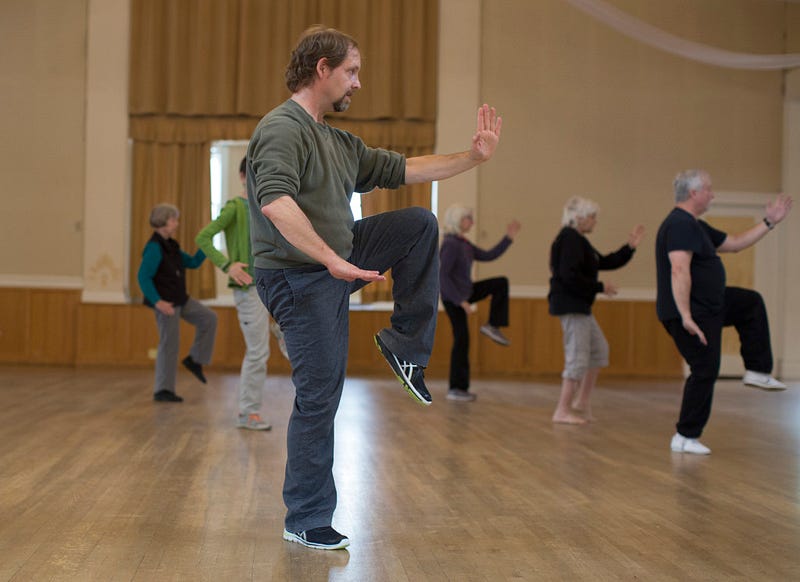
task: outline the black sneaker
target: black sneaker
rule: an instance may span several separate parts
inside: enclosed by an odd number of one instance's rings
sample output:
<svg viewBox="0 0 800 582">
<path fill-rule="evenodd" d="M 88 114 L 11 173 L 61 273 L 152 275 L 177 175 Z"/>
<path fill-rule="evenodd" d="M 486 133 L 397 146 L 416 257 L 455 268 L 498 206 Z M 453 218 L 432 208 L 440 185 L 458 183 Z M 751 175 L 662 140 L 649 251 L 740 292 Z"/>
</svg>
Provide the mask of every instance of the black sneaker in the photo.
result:
<svg viewBox="0 0 800 582">
<path fill-rule="evenodd" d="M 183 398 L 172 392 L 168 390 L 162 390 L 156 393 L 155 392 L 153 399 L 158 402 L 182 402 Z"/>
<path fill-rule="evenodd" d="M 432 398 L 425 385 L 424 380 L 424 367 L 399 359 L 384 343 L 380 338 L 378 333 L 374 336 L 376 345 L 381 353 L 387 361 L 392 369 L 411 397 L 426 406 L 432 404 Z"/>
<path fill-rule="evenodd" d="M 207 382 L 206 378 L 203 373 L 202 365 L 194 361 L 190 355 L 182 360 L 182 365 L 188 369 L 191 373 L 203 383 L 206 384 Z"/>
<path fill-rule="evenodd" d="M 296 533 L 284 529 L 283 536 L 284 540 L 298 543 L 310 548 L 326 550 L 331 550 L 342 549 L 348 546 L 350 542 L 348 538 L 329 526 L 325 526 Z"/>
</svg>

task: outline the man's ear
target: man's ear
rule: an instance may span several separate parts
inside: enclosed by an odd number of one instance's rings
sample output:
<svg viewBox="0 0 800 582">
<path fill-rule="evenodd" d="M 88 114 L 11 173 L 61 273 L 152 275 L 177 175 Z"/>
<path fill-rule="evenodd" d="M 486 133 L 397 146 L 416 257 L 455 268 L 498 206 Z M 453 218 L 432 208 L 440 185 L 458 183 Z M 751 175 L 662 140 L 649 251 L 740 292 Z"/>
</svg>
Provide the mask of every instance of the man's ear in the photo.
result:
<svg viewBox="0 0 800 582">
<path fill-rule="evenodd" d="M 327 58 L 324 57 L 319 59 L 316 65 L 316 72 L 319 79 L 324 79 L 329 71 L 330 71 L 330 67 L 327 61 Z"/>
</svg>

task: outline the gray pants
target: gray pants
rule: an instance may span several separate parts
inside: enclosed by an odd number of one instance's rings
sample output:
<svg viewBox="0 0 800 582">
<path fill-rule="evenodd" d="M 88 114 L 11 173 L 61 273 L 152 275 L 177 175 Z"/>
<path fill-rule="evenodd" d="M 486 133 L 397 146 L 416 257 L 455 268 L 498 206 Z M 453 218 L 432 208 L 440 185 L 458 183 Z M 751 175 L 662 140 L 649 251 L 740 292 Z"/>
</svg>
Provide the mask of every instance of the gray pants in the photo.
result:
<svg viewBox="0 0 800 582">
<path fill-rule="evenodd" d="M 189 298 L 188 302 L 180 307 L 175 306 L 175 315 L 167 316 L 154 309 L 159 335 L 159 342 L 156 361 L 154 394 L 164 390 L 175 393 L 175 389 L 179 343 L 180 318 L 196 327 L 196 331 L 194 341 L 189 353 L 194 361 L 204 365 L 210 363 L 214 346 L 217 321 L 217 315 L 208 308 L 197 301 Z"/>
<path fill-rule="evenodd" d="M 269 315 L 259 298 L 255 286 L 251 286 L 246 290 L 234 289 L 233 292 L 240 326 L 246 345 L 246 349 L 241 368 L 239 391 L 239 413 L 245 415 L 259 413 L 262 402 L 262 396 L 267 370 L 267 360 L 270 354 L 269 335 Z"/>
<path fill-rule="evenodd" d="M 283 496 L 288 510 L 285 520 L 286 529 L 296 532 L 331 525 L 337 497 L 333 474 L 334 420 L 342 393 L 347 363 L 349 332 L 349 295 L 367 283 L 363 281 L 349 282 L 333 278 L 322 265 L 291 269 L 256 269 L 257 289 L 262 300 L 283 330 L 292 367 L 296 395 L 287 435 L 287 459 Z M 364 269 L 384 272 L 392 268 L 394 309 L 391 319 L 391 327 L 380 331 L 381 339 L 400 357 L 421 365 L 427 365 L 433 344 L 438 304 L 438 226 L 434 215 L 421 208 L 410 208 L 365 218 L 354 225 L 354 247 L 350 262 Z"/>
<path fill-rule="evenodd" d="M 565 360 L 565 366 L 561 377 L 579 381 L 589 369 L 608 367 L 609 357 L 609 345 L 602 331 L 593 315 L 577 314 L 568 314 L 559 316 L 562 328 Z"/>
</svg>

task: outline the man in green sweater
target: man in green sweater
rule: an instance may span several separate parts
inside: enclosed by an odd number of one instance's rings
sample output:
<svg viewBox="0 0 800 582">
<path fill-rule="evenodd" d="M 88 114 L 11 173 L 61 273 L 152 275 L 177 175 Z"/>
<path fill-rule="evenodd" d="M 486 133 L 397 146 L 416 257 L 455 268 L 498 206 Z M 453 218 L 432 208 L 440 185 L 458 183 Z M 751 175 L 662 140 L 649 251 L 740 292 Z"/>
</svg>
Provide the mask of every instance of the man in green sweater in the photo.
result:
<svg viewBox="0 0 800 582">
<path fill-rule="evenodd" d="M 438 303 L 438 223 L 430 211 L 420 208 L 407 208 L 354 221 L 349 204 L 352 193 L 443 179 L 473 168 L 492 157 L 499 140 L 501 120 L 486 104 L 479 109 L 477 129 L 469 150 L 460 153 L 407 158 L 399 153 L 366 146 L 359 137 L 326 124 L 325 114 L 347 110 L 353 93 L 359 89 L 360 53 L 354 39 L 336 30 L 317 26 L 305 31 L 292 53 L 285 77 L 292 97 L 266 115 L 256 127 L 247 151 L 247 177 L 257 289 L 261 299 L 284 331 L 297 394 L 287 433 L 287 462 L 283 493 L 287 509 L 283 539 L 314 548 L 330 550 L 347 547 L 349 539 L 331 527 L 337 495 L 333 477 L 334 420 L 343 389 L 349 342 L 349 295 L 370 282 L 385 279 L 382 273 L 392 268 L 394 309 L 390 327 L 377 332 L 374 342 L 412 398 L 425 405 L 432 403 L 422 375 L 433 345 Z"/>
<path fill-rule="evenodd" d="M 245 192 L 246 182 L 245 171 L 246 161 L 243 157 L 240 164 L 239 173 L 243 188 L 242 195 L 227 201 L 218 217 L 201 230 L 196 237 L 196 243 L 213 264 L 229 275 L 228 287 L 232 289 L 240 326 L 246 345 L 246 350 L 242 364 L 239 388 L 239 410 L 237 427 L 253 430 L 268 430 L 272 427 L 261 416 L 260 412 L 270 350 L 268 329 L 272 328 L 282 352 L 286 355 L 286 348 L 280 328 L 273 322 L 270 327 L 268 313 L 261 302 L 253 285 L 253 258 L 250 239 L 249 214 Z M 213 238 L 216 234 L 224 231 L 228 255 L 227 257 L 213 246 Z"/>
</svg>

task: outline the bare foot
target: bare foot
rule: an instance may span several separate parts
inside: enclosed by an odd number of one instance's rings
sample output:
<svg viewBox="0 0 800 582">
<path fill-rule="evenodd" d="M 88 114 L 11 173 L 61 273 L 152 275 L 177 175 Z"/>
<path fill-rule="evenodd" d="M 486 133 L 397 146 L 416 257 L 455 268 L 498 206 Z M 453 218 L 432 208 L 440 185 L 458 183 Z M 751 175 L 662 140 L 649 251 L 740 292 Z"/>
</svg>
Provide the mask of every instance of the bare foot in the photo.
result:
<svg viewBox="0 0 800 582">
<path fill-rule="evenodd" d="M 572 408 L 574 413 L 584 419 L 588 422 L 595 422 L 596 420 L 591 411 L 591 409 L 586 410 L 578 408 L 573 406 Z"/>
<path fill-rule="evenodd" d="M 555 413 L 552 418 L 552 422 L 560 424 L 581 425 L 586 424 L 587 420 L 581 417 L 571 413 Z"/>
</svg>

